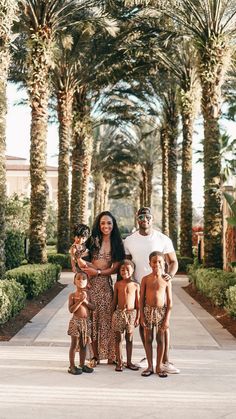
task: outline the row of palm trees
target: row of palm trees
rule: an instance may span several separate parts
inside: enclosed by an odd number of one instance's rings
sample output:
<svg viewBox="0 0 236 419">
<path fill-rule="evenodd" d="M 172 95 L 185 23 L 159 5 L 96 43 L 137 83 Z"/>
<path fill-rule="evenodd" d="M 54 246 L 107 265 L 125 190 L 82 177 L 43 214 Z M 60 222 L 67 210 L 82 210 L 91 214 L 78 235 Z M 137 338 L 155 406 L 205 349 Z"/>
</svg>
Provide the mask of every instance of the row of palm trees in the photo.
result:
<svg viewBox="0 0 236 419">
<path fill-rule="evenodd" d="M 21 82 L 27 87 L 31 109 L 31 148 L 30 153 L 31 201 L 29 262 L 46 262 L 46 180 L 45 175 L 49 98 L 56 102 L 59 125 L 58 237 L 58 251 L 64 253 L 68 250 L 71 226 L 78 221 L 87 222 L 88 183 L 92 173 L 95 187 L 94 212 L 107 208 L 108 195 L 118 198 L 128 194 L 135 204 L 151 205 L 153 168 L 162 160 L 163 231 L 170 235 L 176 247 L 180 236 L 180 252 L 184 256 L 192 256 L 192 148 L 193 126 L 200 102 L 204 125 L 204 237 L 206 266 L 222 266 L 221 166 L 219 121 L 221 110 L 221 92 L 234 52 L 236 8 L 233 0 L 217 0 L 151 1 L 32 0 L 12 1 L 3 0 L 0 7 L 0 90 L 1 94 L 0 113 L 0 186 L 3 198 L 5 194 L 4 161 L 5 147 L 6 83 L 8 77 Z M 177 141 L 182 132 L 182 186 L 180 228 L 180 235 L 178 229 L 176 184 L 177 180 L 178 152 Z M 1 269 L 4 270 L 4 198 L 0 206 L 0 251 Z M 72 172 L 72 188 L 69 192 L 69 172 L 71 166 Z M 9 69 L 10 49 L 13 56 L 12 64 Z"/>
</svg>

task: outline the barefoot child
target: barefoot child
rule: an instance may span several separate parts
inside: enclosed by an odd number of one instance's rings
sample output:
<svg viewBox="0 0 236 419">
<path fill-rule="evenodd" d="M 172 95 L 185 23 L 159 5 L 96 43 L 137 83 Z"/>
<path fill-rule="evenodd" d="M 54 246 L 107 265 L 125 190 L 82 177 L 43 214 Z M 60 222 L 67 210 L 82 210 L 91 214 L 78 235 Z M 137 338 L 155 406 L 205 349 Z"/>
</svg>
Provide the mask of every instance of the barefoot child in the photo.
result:
<svg viewBox="0 0 236 419">
<path fill-rule="evenodd" d="M 164 333 L 169 327 L 169 322 L 172 305 L 172 288 L 171 281 L 166 281 L 162 276 L 164 273 L 164 254 L 155 250 L 149 256 L 149 262 L 152 269 L 152 273 L 144 277 L 143 278 L 141 284 L 140 307 L 140 322 L 144 328 L 145 336 L 145 346 L 148 363 L 148 368 L 142 372 L 142 376 L 147 377 L 153 374 L 153 354 L 152 347 L 154 326 L 156 326 L 157 356 L 156 373 L 162 378 L 167 377 L 167 373 L 164 371 L 162 363 L 163 362 L 164 346 Z"/>
<path fill-rule="evenodd" d="M 71 337 L 71 344 L 69 354 L 70 365 L 68 372 L 74 375 L 82 374 L 82 372 L 89 373 L 93 372 L 93 369 L 85 365 L 86 349 L 86 345 L 91 342 L 91 323 L 89 310 L 94 310 L 95 308 L 89 297 L 87 289 L 86 291 L 87 282 L 87 278 L 86 274 L 82 272 L 77 272 L 74 277 L 74 283 L 76 287 L 76 292 L 69 294 L 69 311 L 74 314 L 69 323 L 68 333 Z M 80 367 L 75 367 L 75 354 L 78 347 L 80 352 Z"/>
<path fill-rule="evenodd" d="M 81 258 L 85 256 L 86 256 L 87 249 L 86 248 L 85 243 L 88 238 L 90 234 L 90 229 L 87 225 L 83 224 L 77 224 L 74 228 L 74 242 L 71 247 L 70 249 L 71 261 L 72 271 L 75 273 L 84 267 L 87 267 L 87 263 Z"/>
<path fill-rule="evenodd" d="M 116 340 L 116 351 L 117 363 L 115 371 L 122 372 L 123 368 L 122 363 L 122 335 L 125 331 L 127 359 L 127 364 L 126 368 L 136 371 L 140 368 L 131 362 L 132 352 L 132 344 L 134 327 L 137 327 L 139 323 L 139 284 L 134 282 L 132 278 L 132 275 L 134 271 L 134 266 L 132 261 L 128 260 L 124 260 L 120 266 L 120 274 L 122 279 L 115 284 L 114 289 L 114 293 L 112 309 L 113 310 L 112 325 Z"/>
</svg>

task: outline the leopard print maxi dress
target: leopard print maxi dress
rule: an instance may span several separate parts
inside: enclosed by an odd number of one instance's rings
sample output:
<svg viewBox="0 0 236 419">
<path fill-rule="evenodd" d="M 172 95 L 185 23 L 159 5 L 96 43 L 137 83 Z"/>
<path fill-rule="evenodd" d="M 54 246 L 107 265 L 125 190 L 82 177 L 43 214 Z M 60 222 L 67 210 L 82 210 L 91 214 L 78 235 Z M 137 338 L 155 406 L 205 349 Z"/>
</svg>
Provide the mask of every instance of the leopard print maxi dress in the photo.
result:
<svg viewBox="0 0 236 419">
<path fill-rule="evenodd" d="M 99 360 L 109 359 L 111 360 L 115 360 L 115 337 L 112 331 L 112 307 L 113 293 L 112 280 L 110 276 L 99 275 L 99 276 L 90 278 L 89 285 L 90 283 L 90 295 L 96 307 L 92 314 L 92 341 L 96 341 L 98 346 L 98 356 Z M 111 263 L 111 253 L 104 253 L 100 251 L 93 255 L 92 262 L 96 263 L 96 259 L 102 259 L 106 260 L 108 267 Z"/>
</svg>

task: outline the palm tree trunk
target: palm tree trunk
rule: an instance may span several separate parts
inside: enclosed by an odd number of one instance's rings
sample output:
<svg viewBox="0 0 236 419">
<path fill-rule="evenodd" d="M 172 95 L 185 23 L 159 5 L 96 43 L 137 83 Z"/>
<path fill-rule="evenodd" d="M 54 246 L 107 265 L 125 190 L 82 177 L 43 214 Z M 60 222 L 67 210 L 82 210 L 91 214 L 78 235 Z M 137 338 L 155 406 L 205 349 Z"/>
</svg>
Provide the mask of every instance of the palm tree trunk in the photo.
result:
<svg viewBox="0 0 236 419">
<path fill-rule="evenodd" d="M 31 137 L 30 160 L 31 200 L 30 223 L 30 234 L 29 259 L 30 263 L 44 263 L 47 261 L 46 242 L 46 227 L 47 205 L 46 165 L 46 142 L 47 134 L 48 112 L 49 87 L 48 76 L 48 58 L 46 54 L 47 46 L 49 41 L 40 38 L 40 33 L 38 39 L 34 41 L 31 53 L 29 68 L 28 91 L 29 91 L 31 110 Z"/>
<path fill-rule="evenodd" d="M 178 115 L 176 103 L 176 99 L 173 94 L 170 112 L 168 120 L 169 132 L 169 143 L 168 166 L 168 185 L 169 189 L 168 193 L 169 207 L 169 233 L 174 245 L 175 249 L 177 249 L 178 243 L 178 229 L 177 206 L 177 149 L 178 127 Z"/>
<path fill-rule="evenodd" d="M 1 279 L 5 271 L 5 216 L 6 194 L 6 171 L 5 162 L 6 140 L 6 117 L 7 111 L 6 90 L 7 82 L 8 66 L 9 62 L 7 50 L 6 49 L 5 53 L 0 52 L 0 194 L 1 198 L 0 209 L 0 277 Z"/>
<path fill-rule="evenodd" d="M 181 193 L 181 209 L 180 232 L 180 252 L 181 256 L 189 257 L 193 257 L 192 250 L 192 147 L 193 125 L 193 106 L 191 98 L 192 96 L 190 91 L 189 94 L 183 96 L 182 105 L 182 112 L 181 110 L 182 117 L 183 131 L 182 154 L 182 170 Z"/>
<path fill-rule="evenodd" d="M 111 181 L 107 179 L 105 179 L 105 187 L 104 192 L 103 209 L 104 211 L 108 211 L 109 209 L 109 194 L 111 183 Z"/>
<path fill-rule="evenodd" d="M 220 133 L 219 121 L 221 102 L 221 86 L 223 82 L 225 69 L 224 62 L 226 59 L 227 49 L 222 43 L 221 39 L 218 40 L 219 44 L 210 45 L 201 52 L 202 55 L 201 60 L 202 65 L 199 69 L 202 89 L 202 112 L 204 120 L 204 177 L 205 181 L 204 188 L 204 263 L 206 267 L 222 267 L 222 261 L 223 257 L 222 250 L 222 224 L 221 201 L 221 182 Z"/>
<path fill-rule="evenodd" d="M 80 221 L 83 223 L 87 224 L 88 222 L 88 211 L 89 189 L 89 182 L 91 171 L 92 149 L 92 147 L 93 139 L 91 135 L 87 135 L 85 134 L 83 143 L 81 144 L 82 150 L 82 173 L 80 193 Z M 85 125 L 85 129 L 87 128 Z"/>
<path fill-rule="evenodd" d="M 153 172 L 153 165 L 154 164 L 150 163 L 146 166 L 147 180 L 147 206 L 150 207 L 152 206 L 152 193 L 153 187 L 152 189 Z"/>
<path fill-rule="evenodd" d="M 221 202 L 221 194 L 220 190 L 221 186 L 221 180 L 220 176 L 221 170 L 220 146 L 219 142 L 220 136 L 219 119 L 219 112 L 215 112 L 216 108 L 214 104 L 217 97 L 213 86 L 208 83 L 203 88 L 202 109 L 204 120 L 204 176 L 205 180 L 204 191 L 204 264 L 208 267 L 222 267 L 222 225 Z"/>
<path fill-rule="evenodd" d="M 13 0 L 2 0 L 0 6 L 0 195 L 1 199 L 0 208 L 0 277 L 1 279 L 5 271 L 5 216 L 6 194 L 6 171 L 5 162 L 6 140 L 6 121 L 7 107 L 6 92 L 8 72 L 10 60 L 9 44 L 10 42 L 11 30 L 14 19 L 16 15 L 17 2 Z"/>
<path fill-rule="evenodd" d="M 102 206 L 101 201 L 103 196 L 104 186 L 104 179 L 103 175 L 101 171 L 97 172 L 96 170 L 96 173 L 93 173 L 94 189 L 94 203 L 93 208 L 94 208 L 93 213 L 94 219 L 102 210 Z"/>
<path fill-rule="evenodd" d="M 90 172 L 92 147 L 91 145 L 87 144 L 88 139 L 91 143 L 91 137 L 89 115 L 86 103 L 86 88 L 84 87 L 78 90 L 74 96 L 74 116 L 73 139 L 72 162 L 72 178 L 71 201 L 70 219 L 71 233 L 72 235 L 73 227 L 76 223 L 87 222 L 88 210 L 88 181 Z"/>
<path fill-rule="evenodd" d="M 169 152 L 168 145 L 169 142 L 168 137 L 168 133 L 167 128 L 163 126 L 160 133 L 160 137 L 162 154 L 162 232 L 167 235 L 169 235 L 169 197 L 168 193 L 169 189 L 168 184 L 168 156 Z"/>
<path fill-rule="evenodd" d="M 69 248 L 70 241 L 69 232 L 69 179 L 70 157 L 70 149 L 72 125 L 72 113 L 73 93 L 66 91 L 59 91 L 57 95 L 59 128 L 59 147 L 58 170 L 58 214 L 57 237 L 57 252 L 60 253 L 66 254 Z"/>
</svg>

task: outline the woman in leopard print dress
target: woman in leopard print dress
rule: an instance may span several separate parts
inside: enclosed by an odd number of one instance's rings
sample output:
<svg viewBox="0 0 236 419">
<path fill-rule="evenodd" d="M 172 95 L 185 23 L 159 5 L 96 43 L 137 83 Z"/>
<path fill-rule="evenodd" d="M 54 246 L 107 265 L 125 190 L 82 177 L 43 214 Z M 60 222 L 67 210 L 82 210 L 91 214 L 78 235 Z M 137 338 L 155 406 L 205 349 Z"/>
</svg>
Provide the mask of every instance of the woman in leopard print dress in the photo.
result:
<svg viewBox="0 0 236 419">
<path fill-rule="evenodd" d="M 100 360 L 108 359 L 109 363 L 115 360 L 115 342 L 111 327 L 112 315 L 112 307 L 113 291 L 111 275 L 117 272 L 119 267 L 120 262 L 124 257 L 124 250 L 122 240 L 117 225 L 116 221 L 112 214 L 108 211 L 104 211 L 97 216 L 92 229 L 92 234 L 86 245 L 90 252 L 92 265 L 81 269 L 88 274 L 89 278 L 90 294 L 91 298 L 95 304 L 96 309 L 92 314 L 92 343 L 95 362 L 99 363 Z"/>
</svg>

